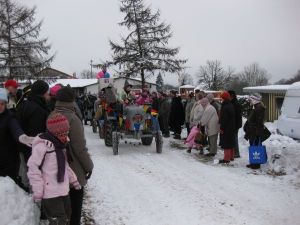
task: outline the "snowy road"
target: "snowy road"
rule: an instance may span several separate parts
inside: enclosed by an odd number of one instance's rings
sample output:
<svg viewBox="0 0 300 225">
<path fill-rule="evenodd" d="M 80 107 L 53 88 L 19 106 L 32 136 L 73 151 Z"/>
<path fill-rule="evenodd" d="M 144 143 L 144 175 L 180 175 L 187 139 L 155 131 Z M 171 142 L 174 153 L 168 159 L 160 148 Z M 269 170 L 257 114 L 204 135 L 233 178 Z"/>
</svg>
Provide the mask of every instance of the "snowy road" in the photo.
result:
<svg viewBox="0 0 300 225">
<path fill-rule="evenodd" d="M 89 150 L 92 156 L 95 166 L 94 172 L 88 186 L 88 193 L 90 201 L 90 209 L 97 225 L 187 225 L 201 224 L 210 225 L 214 224 L 219 225 L 225 224 L 276 225 L 300 224 L 299 204 L 300 200 L 300 189 L 287 182 L 287 177 L 280 177 L 272 178 L 271 176 L 250 174 L 248 169 L 239 167 L 227 167 L 202 163 L 194 156 L 170 147 L 170 139 L 164 139 L 163 153 L 159 155 L 155 153 L 154 142 L 151 147 L 146 147 L 121 144 L 119 149 L 120 155 L 112 156 L 112 149 L 105 147 L 104 142 L 98 138 L 98 134 L 93 134 L 91 127 L 85 127 Z"/>
</svg>

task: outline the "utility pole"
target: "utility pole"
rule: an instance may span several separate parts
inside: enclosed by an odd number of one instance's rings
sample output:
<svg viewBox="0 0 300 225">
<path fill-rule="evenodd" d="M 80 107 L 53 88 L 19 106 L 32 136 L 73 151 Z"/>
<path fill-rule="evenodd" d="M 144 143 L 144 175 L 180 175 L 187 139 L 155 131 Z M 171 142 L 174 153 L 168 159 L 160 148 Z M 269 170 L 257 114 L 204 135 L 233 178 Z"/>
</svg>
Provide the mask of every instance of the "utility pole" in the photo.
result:
<svg viewBox="0 0 300 225">
<path fill-rule="evenodd" d="M 90 60 L 91 72 L 91 73 L 90 77 L 93 78 L 92 66 L 93 60 Z"/>
</svg>

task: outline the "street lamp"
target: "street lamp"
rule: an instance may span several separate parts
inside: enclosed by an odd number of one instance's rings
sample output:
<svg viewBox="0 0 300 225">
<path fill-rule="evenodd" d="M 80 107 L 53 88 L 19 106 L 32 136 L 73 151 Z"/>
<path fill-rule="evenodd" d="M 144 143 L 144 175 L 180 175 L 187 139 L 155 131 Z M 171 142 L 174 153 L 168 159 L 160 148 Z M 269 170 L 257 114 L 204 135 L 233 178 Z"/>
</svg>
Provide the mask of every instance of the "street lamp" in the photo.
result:
<svg viewBox="0 0 300 225">
<path fill-rule="evenodd" d="M 93 77 L 92 66 L 93 60 L 90 60 L 91 72 L 91 79 Z"/>
</svg>

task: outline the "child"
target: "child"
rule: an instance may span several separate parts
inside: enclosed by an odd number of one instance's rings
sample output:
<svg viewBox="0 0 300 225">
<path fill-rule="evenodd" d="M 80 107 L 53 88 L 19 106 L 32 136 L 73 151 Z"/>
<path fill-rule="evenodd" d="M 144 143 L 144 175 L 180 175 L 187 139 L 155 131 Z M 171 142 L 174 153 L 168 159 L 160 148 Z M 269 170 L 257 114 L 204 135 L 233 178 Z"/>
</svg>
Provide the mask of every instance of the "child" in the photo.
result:
<svg viewBox="0 0 300 225">
<path fill-rule="evenodd" d="M 186 144 L 188 148 L 187 152 L 190 153 L 191 153 L 191 151 L 194 147 L 199 150 L 200 150 L 200 153 L 202 156 L 203 152 L 203 148 L 201 144 L 197 144 L 195 141 L 195 139 L 199 132 L 201 133 L 200 128 L 199 130 L 199 126 L 195 126 L 191 129 L 190 133 L 184 143 Z"/>
<path fill-rule="evenodd" d="M 69 187 L 70 183 L 77 190 L 81 189 L 81 187 L 76 176 L 68 164 L 66 156 L 66 146 L 68 142 L 69 123 L 66 117 L 59 113 L 54 112 L 47 118 L 47 131 L 34 139 L 32 147 L 32 154 L 28 161 L 28 177 L 32 188 L 34 201 L 38 202 L 42 201 L 42 208 L 49 222 L 49 225 L 64 225 L 69 224 L 69 220 L 71 213 L 71 209 L 69 195 Z"/>
</svg>

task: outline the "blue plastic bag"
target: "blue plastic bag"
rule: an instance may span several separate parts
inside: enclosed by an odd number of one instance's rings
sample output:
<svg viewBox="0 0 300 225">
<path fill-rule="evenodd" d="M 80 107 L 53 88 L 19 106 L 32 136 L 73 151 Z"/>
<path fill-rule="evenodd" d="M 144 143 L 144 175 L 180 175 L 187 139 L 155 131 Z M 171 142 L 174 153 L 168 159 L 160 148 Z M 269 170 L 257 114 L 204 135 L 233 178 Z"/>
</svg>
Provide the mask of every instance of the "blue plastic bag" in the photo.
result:
<svg viewBox="0 0 300 225">
<path fill-rule="evenodd" d="M 258 145 L 251 145 L 249 148 L 249 160 L 250 164 L 265 164 L 267 161 L 267 157 L 266 146 L 262 145 L 260 141 Z"/>
</svg>

